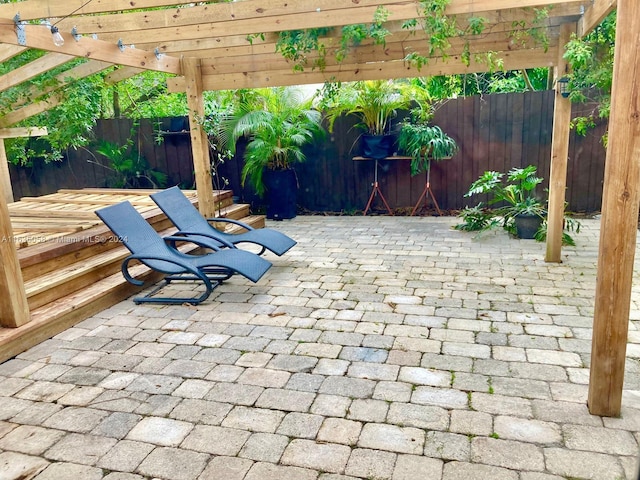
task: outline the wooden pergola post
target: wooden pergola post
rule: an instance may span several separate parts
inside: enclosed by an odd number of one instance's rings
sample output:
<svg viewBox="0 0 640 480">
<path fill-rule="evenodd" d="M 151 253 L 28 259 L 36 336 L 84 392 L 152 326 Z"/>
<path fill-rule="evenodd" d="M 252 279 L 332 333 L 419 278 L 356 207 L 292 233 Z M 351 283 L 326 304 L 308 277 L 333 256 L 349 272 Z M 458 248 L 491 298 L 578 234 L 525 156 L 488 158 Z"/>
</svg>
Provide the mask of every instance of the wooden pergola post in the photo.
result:
<svg viewBox="0 0 640 480">
<path fill-rule="evenodd" d="M 0 138 L 0 182 L 2 185 L 2 189 L 4 197 L 6 203 L 12 203 L 14 200 L 12 187 L 10 175 L 4 142 L 4 138 Z"/>
<path fill-rule="evenodd" d="M 207 134 L 200 122 L 204 117 L 204 108 L 200 59 L 193 57 L 184 57 L 182 61 L 182 69 L 186 84 L 186 92 L 189 115 L 190 132 L 197 193 L 200 213 L 207 218 L 215 216 L 215 203 L 213 191 L 211 167 Z"/>
<path fill-rule="evenodd" d="M 557 81 L 567 71 L 567 61 L 563 58 L 564 52 L 564 46 L 570 39 L 571 33 L 575 32 L 576 24 L 562 24 L 560 32 L 558 51 L 558 59 L 554 74 L 556 80 L 551 155 L 551 164 L 549 182 L 549 192 L 545 262 L 561 262 L 561 256 L 565 199 L 571 112 L 571 103 L 569 99 L 561 96 L 560 85 Z"/>
<path fill-rule="evenodd" d="M 14 199 L 8 164 L 4 142 L 5 138 L 31 137 L 34 136 L 46 136 L 48 133 L 46 127 L 18 127 L 16 128 L 0 128 L 0 182 L 2 186 L 6 203 L 12 203 Z"/>
<path fill-rule="evenodd" d="M 608 147 L 606 158 L 595 303 L 588 402 L 590 414 L 606 416 L 619 416 L 621 407 L 632 283 L 640 201 L 640 3 L 636 0 L 617 0 L 617 20 Z"/>
<path fill-rule="evenodd" d="M 17 255 L 17 249 L 13 237 L 13 232 L 6 199 L 7 195 L 4 189 L 4 182 L 0 182 L 0 219 L 0 326 L 7 327 L 18 327 L 30 321 L 30 314 L 25 291 L 21 269 Z"/>
</svg>

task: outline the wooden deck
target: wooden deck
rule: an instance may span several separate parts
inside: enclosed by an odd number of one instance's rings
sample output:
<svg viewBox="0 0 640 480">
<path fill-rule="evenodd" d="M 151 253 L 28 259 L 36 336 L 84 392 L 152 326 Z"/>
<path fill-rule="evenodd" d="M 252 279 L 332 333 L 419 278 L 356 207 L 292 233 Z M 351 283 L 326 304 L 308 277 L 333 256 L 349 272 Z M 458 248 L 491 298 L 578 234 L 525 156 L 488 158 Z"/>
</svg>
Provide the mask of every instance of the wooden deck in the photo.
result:
<svg viewBox="0 0 640 480">
<path fill-rule="evenodd" d="M 0 363 L 141 290 L 125 282 L 120 270 L 121 262 L 129 253 L 94 213 L 99 208 L 126 200 L 130 201 L 152 226 L 163 235 L 175 230 L 167 218 L 149 197 L 154 190 L 85 189 L 81 190 L 61 190 L 54 194 L 41 197 L 24 198 L 9 205 L 14 241 L 18 248 L 18 254 L 31 316 L 31 322 L 17 328 L 0 328 Z M 221 206 L 221 216 L 241 220 L 257 228 L 264 227 L 264 217 L 250 215 L 248 205 L 233 205 L 231 191 L 218 191 L 215 199 Z M 138 277 L 151 281 L 160 280 L 161 276 L 138 264 L 130 270 Z M 191 201 L 197 206 L 196 191 L 184 191 Z"/>
</svg>

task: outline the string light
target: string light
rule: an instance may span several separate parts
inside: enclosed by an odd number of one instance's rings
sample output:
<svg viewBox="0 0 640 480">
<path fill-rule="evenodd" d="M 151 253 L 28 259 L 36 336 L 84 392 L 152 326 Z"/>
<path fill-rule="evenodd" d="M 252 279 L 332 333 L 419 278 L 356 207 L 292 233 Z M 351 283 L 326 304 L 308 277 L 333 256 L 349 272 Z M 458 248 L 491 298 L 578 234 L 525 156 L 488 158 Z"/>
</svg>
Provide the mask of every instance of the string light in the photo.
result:
<svg viewBox="0 0 640 480">
<path fill-rule="evenodd" d="M 50 29 L 52 36 L 53 44 L 59 47 L 60 47 L 64 45 L 64 39 L 59 30 L 55 25 L 52 25 Z"/>
<path fill-rule="evenodd" d="M 86 2 L 53 24 L 50 28 L 54 45 L 60 47 L 64 45 L 64 38 L 59 31 L 58 27 L 56 25 L 61 21 L 69 17 L 83 8 L 94 0 L 87 0 Z M 77 32 L 74 36 L 78 41 Z"/>
</svg>

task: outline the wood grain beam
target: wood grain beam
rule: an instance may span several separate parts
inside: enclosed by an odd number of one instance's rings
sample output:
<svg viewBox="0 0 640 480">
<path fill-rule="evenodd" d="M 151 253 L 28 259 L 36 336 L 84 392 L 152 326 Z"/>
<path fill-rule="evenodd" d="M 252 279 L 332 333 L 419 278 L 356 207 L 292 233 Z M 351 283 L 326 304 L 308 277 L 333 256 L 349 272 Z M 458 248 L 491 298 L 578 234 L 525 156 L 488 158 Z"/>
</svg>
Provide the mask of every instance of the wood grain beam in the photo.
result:
<svg viewBox="0 0 640 480">
<path fill-rule="evenodd" d="M 578 31 L 577 33 L 579 37 L 583 37 L 589 33 L 603 21 L 605 17 L 615 9 L 617 5 L 617 0 L 595 0 L 587 7 L 578 24 Z"/>
<path fill-rule="evenodd" d="M 185 87 L 187 99 L 190 133 L 194 166 L 194 171 L 198 200 L 198 208 L 201 214 L 207 218 L 215 217 L 215 201 L 212 184 L 212 177 L 209 148 L 207 134 L 200 121 L 204 116 L 204 107 L 202 81 L 202 76 L 199 58 L 184 58 L 182 62 L 185 73 Z"/>
<path fill-rule="evenodd" d="M 203 76 L 203 89 L 208 90 L 218 90 L 311 84 L 322 83 L 326 81 L 350 81 L 440 75 L 450 75 L 489 71 L 489 67 L 484 63 L 473 60 L 468 67 L 457 57 L 451 57 L 446 60 L 434 59 L 419 71 L 402 61 L 375 62 L 360 64 L 347 63 L 329 67 L 323 71 L 316 71 L 295 72 L 291 69 L 225 74 Z M 503 58 L 505 70 L 553 66 L 556 60 L 554 51 L 538 49 L 510 52 L 496 52 L 496 56 Z M 175 77 L 167 80 L 168 92 L 185 92 L 185 85 L 183 77 Z"/>
<path fill-rule="evenodd" d="M 589 412 L 593 415 L 610 416 L 620 416 L 624 381 L 634 263 L 637 242 L 638 212 L 640 204 L 640 101 L 640 47 L 640 3 L 636 0 L 618 0 L 618 5 L 611 100 L 611 109 L 605 165 L 603 197 L 596 285 L 588 399 Z"/>
<path fill-rule="evenodd" d="M 105 76 L 105 82 L 109 84 L 115 84 L 121 81 L 125 80 L 145 71 L 145 70 L 141 68 L 131 67 L 122 67 L 117 69 Z"/>
<path fill-rule="evenodd" d="M 187 8 L 176 8 L 96 16 L 74 17 L 59 20 L 58 26 L 65 29 L 70 29 L 75 25 L 79 33 L 104 35 L 111 33 L 122 35 L 133 30 L 148 30 L 172 28 L 219 23 L 232 23 L 243 33 L 262 33 L 287 30 L 293 22 L 286 20 L 291 16 L 299 21 L 306 17 L 314 17 L 321 20 L 325 26 L 351 24 L 372 21 L 373 17 L 370 12 L 380 6 L 390 11 L 389 20 L 396 20 L 395 11 L 402 6 L 408 7 L 411 12 L 411 19 L 420 16 L 418 1 L 396 0 L 360 0 L 356 3 L 339 0 L 318 0 L 311 2 L 304 0 L 291 0 L 285 3 L 271 0 L 246 0 L 241 2 L 227 2 L 193 5 Z M 503 11 L 515 9 L 513 0 L 486 0 L 482 2 L 471 0 L 452 0 L 445 11 L 449 15 L 480 15 L 487 16 L 498 15 Z M 554 4 L 554 8 L 549 11 L 550 16 L 565 15 L 563 8 L 573 7 L 573 13 L 578 13 L 577 8 L 588 5 L 587 0 L 568 0 L 563 2 L 555 2 L 543 0 L 519 0 L 518 8 L 529 9 L 528 14 L 532 14 L 531 9 L 538 7 L 543 8 Z M 249 20 L 263 26 L 258 30 L 246 32 L 242 22 Z M 290 28 L 310 28 L 300 23 Z"/>
<path fill-rule="evenodd" d="M 22 46 L 10 45 L 2 44 L 4 45 L 0 45 L 0 62 L 6 61 L 16 56 L 26 50 L 28 48 Z"/>
<path fill-rule="evenodd" d="M 26 119 L 48 110 L 58 105 L 62 102 L 62 96 L 56 95 L 55 94 L 44 100 L 29 104 L 21 108 L 14 110 L 0 118 L 0 127 L 8 127 Z"/>
<path fill-rule="evenodd" d="M 269 65 L 269 70 L 279 70 L 293 67 L 292 63 L 286 59 L 278 52 L 229 57 L 203 58 L 202 65 L 203 76 L 209 75 L 253 72 L 264 70 L 265 65 Z M 370 62 L 402 60 L 411 52 L 418 51 L 426 47 L 426 39 L 419 39 L 405 33 L 401 37 L 396 39 L 395 34 L 391 36 L 384 46 L 366 42 L 351 49 L 347 57 L 347 62 L 360 64 Z M 515 45 L 513 39 L 502 32 L 484 35 L 470 42 L 468 46 L 471 54 L 482 54 L 487 52 L 504 51 L 519 49 L 536 48 L 535 41 L 531 38 Z M 467 39 L 453 38 L 448 53 L 451 56 L 461 55 L 467 44 Z M 336 66 L 340 65 L 333 54 L 334 47 L 327 45 L 328 54 L 324 60 L 326 66 Z M 555 48 L 558 44 L 558 30 L 554 28 L 550 33 L 548 48 Z M 314 51 L 307 56 L 309 66 L 320 56 Z"/>
<path fill-rule="evenodd" d="M 7 203 L 12 193 L 5 191 L 6 177 L 0 184 L 0 326 L 14 328 L 28 323 L 31 319 L 24 285 L 22 273 L 17 254 L 17 250 Z M 0 161 L 6 167 L 7 161 L 4 146 L 4 140 L 0 140 L 2 147 L 0 151 Z M 8 174 L 8 169 L 2 168 L 2 171 Z"/>
<path fill-rule="evenodd" d="M 160 43 L 146 43 L 142 34 L 136 45 L 149 50 L 157 48 L 164 53 L 178 53 L 188 56 L 197 56 L 201 58 L 212 57 L 249 55 L 275 52 L 278 39 L 278 33 L 271 33 L 265 34 L 264 39 L 259 37 L 249 41 L 246 35 L 235 35 L 211 38 L 202 38 L 190 40 L 168 41 Z M 502 32 L 525 30 L 522 26 L 514 26 L 514 22 L 523 21 L 528 24 L 534 20 L 534 11 L 512 9 L 498 12 L 488 12 L 486 16 L 487 23 L 483 34 L 476 37 L 480 39 L 485 35 Z M 391 33 L 387 38 L 387 42 L 399 41 L 397 36 L 407 40 L 414 40 L 422 35 L 419 31 L 414 34 L 403 28 L 403 21 L 390 21 L 385 23 L 385 28 Z M 339 45 L 342 32 L 338 29 L 334 29 L 327 35 L 322 37 L 318 40 L 325 45 Z M 551 17 L 542 22 L 543 28 L 554 28 L 565 22 L 567 17 Z M 468 16 L 461 15 L 456 17 L 459 29 L 464 29 L 468 27 Z M 371 39 L 367 39 L 361 44 L 372 44 Z M 577 13 L 579 9 L 573 5 L 573 13 Z"/>
<path fill-rule="evenodd" d="M 360 0 L 357 5 L 339 0 L 320 0 L 311 4 L 305 1 L 288 2 L 279 8 L 259 8 L 255 6 L 258 0 L 246 0 L 242 2 L 223 3 L 206 6 L 208 13 L 186 21 L 181 20 L 188 14 L 182 13 L 167 24 L 164 12 L 146 12 L 148 17 L 138 22 L 129 22 L 124 18 L 133 14 L 122 14 L 122 19 L 115 22 L 116 15 L 98 17 L 93 21 L 112 22 L 117 30 L 108 31 L 107 26 L 93 24 L 81 29 L 81 33 L 99 33 L 101 39 L 114 42 L 121 38 L 129 44 L 159 45 L 171 41 L 183 41 L 231 36 L 240 37 L 247 44 L 246 36 L 251 34 L 270 33 L 296 29 L 324 27 L 339 27 L 349 24 L 370 23 L 378 6 L 382 5 L 389 11 L 389 21 L 401 21 L 420 17 L 416 1 L 390 0 L 382 1 Z M 447 14 L 464 16 L 479 15 L 498 19 L 503 13 L 508 17 L 526 20 L 534 15 L 531 10 L 513 9 L 513 1 L 493 0 L 488 3 L 498 8 L 482 11 L 484 4 L 468 0 L 453 0 L 447 9 Z M 571 0 L 558 9 L 551 9 L 551 17 L 561 13 L 578 15 L 586 0 Z M 523 0 L 523 7 L 534 5 L 548 6 L 550 2 L 538 0 Z M 60 23 L 70 30 L 74 22 L 68 24 Z M 82 19 L 73 21 L 81 25 Z M 157 15 L 160 21 L 152 21 Z"/>
<path fill-rule="evenodd" d="M 46 127 L 17 127 L 15 128 L 0 128 L 0 139 L 9 138 L 29 137 L 42 136 L 46 136 L 48 132 Z"/>
<path fill-rule="evenodd" d="M 551 163 L 549 175 L 549 186 L 546 248 L 545 261 L 550 262 L 560 263 L 561 259 L 563 234 L 569 147 L 571 111 L 571 101 L 561 95 L 561 85 L 556 81 L 551 152 Z M 571 36 L 576 30 L 576 24 L 566 24 L 562 26 L 557 51 L 557 63 L 554 74 L 556 80 L 566 73 L 568 65 L 564 55 L 564 45 L 570 40 Z"/>
<path fill-rule="evenodd" d="M 50 53 L 11 71 L 4 75 L 0 76 L 0 91 L 6 90 L 14 86 L 29 80 L 41 74 L 66 63 L 74 59 L 71 55 L 59 53 Z"/>
<path fill-rule="evenodd" d="M 74 81 L 94 74 L 114 66 L 110 63 L 95 60 L 91 60 L 69 69 L 56 76 L 57 84 L 43 87 L 34 84 L 24 96 L 12 105 L 13 110 L 25 104 L 57 90 Z"/>
<path fill-rule="evenodd" d="M 169 6 L 193 4 L 192 0 L 94 0 L 89 3 L 85 0 L 49 0 L 45 1 L 39 0 L 28 0 L 20 2 L 0 4 L 0 17 L 12 18 L 19 13 L 22 20 L 32 20 L 36 19 L 64 17 L 72 14 L 76 16 L 89 14 L 106 13 Z"/>
<path fill-rule="evenodd" d="M 122 52 L 115 43 L 111 43 L 82 36 L 77 42 L 71 34 L 61 32 L 65 40 L 64 45 L 58 47 L 53 44 L 49 28 L 43 25 L 23 25 L 26 37 L 26 46 L 52 52 L 93 59 L 169 73 L 180 74 L 180 64 L 179 59 L 168 55 L 161 55 L 159 59 L 152 52 L 131 48 L 126 48 Z M 5 19 L 0 19 L 0 42 L 15 45 L 19 45 L 13 21 Z"/>
</svg>

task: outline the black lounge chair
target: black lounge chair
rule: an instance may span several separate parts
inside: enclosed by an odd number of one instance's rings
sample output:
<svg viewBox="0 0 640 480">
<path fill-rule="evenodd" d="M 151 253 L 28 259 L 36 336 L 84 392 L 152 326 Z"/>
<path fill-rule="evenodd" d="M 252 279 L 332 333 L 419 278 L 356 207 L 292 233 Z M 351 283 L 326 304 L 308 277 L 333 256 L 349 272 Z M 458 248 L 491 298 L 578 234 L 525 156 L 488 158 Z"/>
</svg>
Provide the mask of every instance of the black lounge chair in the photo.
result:
<svg viewBox="0 0 640 480">
<path fill-rule="evenodd" d="M 276 230 L 267 228 L 256 229 L 242 222 L 236 220 L 224 218 L 205 219 L 178 187 L 172 187 L 165 190 L 149 195 L 180 231 L 179 234 L 194 238 L 204 243 L 213 241 L 220 246 L 228 246 L 243 243 L 251 243 L 260 245 L 263 249 L 257 254 L 261 255 L 267 249 L 279 256 L 283 254 L 293 247 L 297 242 L 286 235 Z M 210 225 L 208 221 L 225 222 L 235 224 L 245 228 L 247 232 L 237 233 L 226 233 L 219 230 Z"/>
<path fill-rule="evenodd" d="M 146 296 L 133 298 L 135 303 L 198 304 L 207 299 L 215 287 L 235 273 L 239 273 L 253 282 L 257 282 L 271 266 L 270 262 L 248 251 L 227 248 L 202 255 L 185 254 L 175 248 L 176 243 L 187 241 L 199 246 L 214 248 L 211 244 L 202 245 L 195 239 L 172 236 L 162 238 L 129 202 L 127 201 L 100 209 L 95 212 L 101 219 L 132 253 L 123 262 L 121 268 L 124 278 L 133 285 L 142 286 L 144 282 L 132 277 L 128 269 L 131 260 L 137 260 L 153 270 L 166 274 L 163 282 Z M 174 280 L 193 281 L 201 281 L 205 286 L 206 291 L 198 297 L 154 297 L 155 293 Z"/>
</svg>

